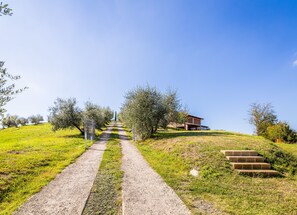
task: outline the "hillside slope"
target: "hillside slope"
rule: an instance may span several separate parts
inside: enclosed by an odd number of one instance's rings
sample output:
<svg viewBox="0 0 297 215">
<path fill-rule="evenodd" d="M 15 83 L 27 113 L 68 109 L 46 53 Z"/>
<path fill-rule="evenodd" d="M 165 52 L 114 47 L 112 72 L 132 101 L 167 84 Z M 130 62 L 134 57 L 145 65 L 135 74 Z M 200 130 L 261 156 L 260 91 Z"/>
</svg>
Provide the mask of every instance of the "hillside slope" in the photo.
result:
<svg viewBox="0 0 297 215">
<path fill-rule="evenodd" d="M 85 151 L 83 137 L 75 130 L 68 130 L 53 132 L 49 124 L 38 125 L 26 126 L 18 128 L 12 128 L 0 130 L 0 214 L 10 214 L 29 197 L 38 191 L 51 180 L 62 170 L 72 162 Z"/>
<path fill-rule="evenodd" d="M 194 213 L 207 212 L 202 203 L 206 202 L 223 212 L 235 214 L 294 214 L 297 210 L 297 182 L 295 174 L 297 167 L 297 158 L 292 154 L 283 150 L 271 142 L 259 137 L 228 132 L 214 131 L 162 131 L 154 138 L 136 143 L 139 149 L 150 164 L 178 194 Z M 230 164 L 219 150 L 226 150 L 228 149 L 252 149 L 263 155 L 266 160 L 271 163 L 273 168 L 283 173 L 284 177 L 272 178 L 252 178 L 247 176 L 243 176 L 232 170 Z M 199 176 L 195 178 L 188 173 L 193 167 L 199 171 Z"/>
</svg>

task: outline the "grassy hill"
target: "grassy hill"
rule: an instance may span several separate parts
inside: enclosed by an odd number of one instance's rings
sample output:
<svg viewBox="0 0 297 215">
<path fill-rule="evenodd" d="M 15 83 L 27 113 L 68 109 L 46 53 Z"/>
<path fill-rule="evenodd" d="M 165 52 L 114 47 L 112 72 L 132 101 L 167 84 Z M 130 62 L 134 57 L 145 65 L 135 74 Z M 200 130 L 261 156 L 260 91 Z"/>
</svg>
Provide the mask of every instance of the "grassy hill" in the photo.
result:
<svg viewBox="0 0 297 215">
<path fill-rule="evenodd" d="M 201 200 L 209 203 L 223 212 L 234 214 L 296 214 L 297 208 L 297 179 L 295 175 L 297 171 L 297 145 L 292 145 L 282 144 L 280 147 L 263 138 L 259 137 L 228 132 L 216 131 L 164 131 L 159 133 L 156 137 L 145 141 L 138 142 L 137 145 L 143 155 L 150 164 L 177 193 L 195 214 L 208 211 L 200 208 Z M 226 150 L 228 149 L 252 149 L 263 155 L 266 160 L 271 163 L 273 168 L 281 172 L 284 177 L 270 178 L 252 178 L 247 176 L 243 176 L 232 170 L 230 164 L 219 150 Z M 199 177 L 193 177 L 189 173 L 192 168 L 199 170 Z"/>
<path fill-rule="evenodd" d="M 49 124 L 38 125 L 26 126 L 18 128 L 12 128 L 0 130 L 0 214 L 10 214 L 33 194 L 37 192 L 52 179 L 62 170 L 72 162 L 85 151 L 84 142 L 83 137 L 75 130 L 68 130 L 53 132 Z M 90 146 L 91 142 L 88 143 Z"/>
</svg>

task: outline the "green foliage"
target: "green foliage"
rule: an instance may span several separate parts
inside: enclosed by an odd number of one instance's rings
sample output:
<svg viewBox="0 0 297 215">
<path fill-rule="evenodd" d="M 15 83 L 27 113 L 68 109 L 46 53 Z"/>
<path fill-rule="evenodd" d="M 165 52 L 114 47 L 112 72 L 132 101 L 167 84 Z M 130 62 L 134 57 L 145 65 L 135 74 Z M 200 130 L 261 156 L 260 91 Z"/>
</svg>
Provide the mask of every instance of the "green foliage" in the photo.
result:
<svg viewBox="0 0 297 215">
<path fill-rule="evenodd" d="M 31 123 L 36 125 L 42 123 L 40 122 L 44 120 L 42 116 L 39 114 L 35 115 L 33 115 L 28 118 Z"/>
<path fill-rule="evenodd" d="M 97 105 L 90 102 L 87 102 L 85 105 L 85 111 L 83 113 L 84 119 L 93 119 L 95 122 L 97 130 L 104 126 L 105 122 L 101 107 L 100 107 Z"/>
<path fill-rule="evenodd" d="M 276 116 L 274 111 L 272 105 L 268 103 L 269 104 L 262 104 L 253 103 L 250 108 L 249 113 L 250 117 L 249 120 L 250 124 L 254 125 L 255 127 L 256 134 L 259 136 L 262 136 L 267 137 L 267 128 L 277 123 L 277 116 Z"/>
<path fill-rule="evenodd" d="M 28 118 L 20 117 L 19 119 L 18 117 L 17 124 L 20 125 L 25 126 L 25 125 L 29 123 L 29 122 Z"/>
<path fill-rule="evenodd" d="M 0 3 L 0 16 L 5 15 L 9 15 L 10 17 L 13 13 L 12 14 L 12 9 L 8 7 L 8 4 L 3 4 L 1 1 Z"/>
<path fill-rule="evenodd" d="M 189 114 L 187 109 L 185 108 L 179 112 L 178 115 L 177 123 L 183 124 L 188 120 L 188 116 Z"/>
<path fill-rule="evenodd" d="M 82 127 L 81 127 L 83 123 L 83 114 L 82 110 L 78 107 L 77 108 L 77 103 L 75 98 L 70 98 L 65 100 L 60 98 L 59 98 L 54 102 L 54 106 L 49 108 L 50 115 L 49 116 L 49 122 L 52 124 L 53 128 L 52 126 L 53 131 L 56 131 L 60 129 L 75 128 L 76 128 L 82 133 L 80 134 L 84 134 L 84 131 Z"/>
<path fill-rule="evenodd" d="M 4 62 L 2 61 L 0 61 L 0 115 L 4 115 L 3 114 L 6 110 L 3 108 L 7 103 L 13 99 L 13 96 L 23 91 L 28 88 L 27 87 L 15 90 L 15 84 L 9 84 L 8 86 L 8 81 L 14 81 L 20 79 L 20 76 L 13 76 L 9 74 L 4 66 Z"/>
<path fill-rule="evenodd" d="M 179 111 L 181 110 L 181 106 L 180 101 L 177 96 L 177 93 L 178 92 L 169 90 L 166 95 L 163 95 L 163 104 L 165 107 L 166 112 L 164 116 L 161 121 L 159 126 L 165 129 L 166 129 L 169 123 L 172 122 L 178 122 L 180 118 L 179 118 L 180 116 Z"/>
<path fill-rule="evenodd" d="M 282 173 L 286 174 L 290 176 L 294 176 L 297 172 L 297 157 L 295 156 L 291 153 L 285 151 L 277 147 L 272 147 L 268 150 L 263 152 L 263 155 L 268 163 L 271 163 L 274 169 Z"/>
<path fill-rule="evenodd" d="M 5 129 L 5 127 L 9 128 L 10 127 L 18 127 L 18 123 L 19 125 L 18 121 L 19 119 L 17 115 L 7 115 L 7 116 L 3 118 L 2 123 L 2 125 Z"/>
<path fill-rule="evenodd" d="M 158 127 L 166 128 L 169 122 L 173 122 L 177 121 L 179 117 L 178 112 L 180 108 L 179 100 L 178 100 L 176 92 L 169 91 L 167 94 L 163 94 L 157 91 L 157 89 L 149 86 L 144 88 L 140 87 L 135 89 L 128 92 L 125 97 L 125 101 L 121 109 L 121 113 L 119 117 L 125 124 L 129 128 L 133 131 L 137 139 L 146 139 L 152 136 L 157 131 Z"/>
<path fill-rule="evenodd" d="M 114 114 L 112 110 L 108 107 L 103 107 L 102 109 L 101 107 L 102 115 L 104 120 L 104 124 L 102 125 L 105 125 L 110 122 L 113 117 Z"/>
<path fill-rule="evenodd" d="M 210 165 L 207 165 L 203 166 L 199 172 L 199 175 L 201 178 L 208 179 L 216 178 L 222 175 L 211 166 Z"/>
<path fill-rule="evenodd" d="M 280 140 L 283 142 L 291 143 L 295 143 L 297 141 L 297 137 L 296 132 L 291 129 L 289 125 L 285 122 L 278 122 L 277 124 L 270 126 L 267 129 L 267 138 L 271 140 L 272 141 Z"/>
<path fill-rule="evenodd" d="M 83 128 L 85 120 L 94 120 L 97 129 L 100 129 L 112 119 L 113 115 L 113 111 L 108 107 L 101 107 L 88 101 L 85 105 L 85 109 L 84 111 L 77 106 L 76 98 L 70 98 L 65 100 L 59 98 L 54 102 L 54 106 L 49 108 L 50 115 L 49 116 L 49 121 L 52 125 L 54 131 L 61 129 L 72 128 L 76 128 L 84 135 L 84 128 Z"/>
</svg>

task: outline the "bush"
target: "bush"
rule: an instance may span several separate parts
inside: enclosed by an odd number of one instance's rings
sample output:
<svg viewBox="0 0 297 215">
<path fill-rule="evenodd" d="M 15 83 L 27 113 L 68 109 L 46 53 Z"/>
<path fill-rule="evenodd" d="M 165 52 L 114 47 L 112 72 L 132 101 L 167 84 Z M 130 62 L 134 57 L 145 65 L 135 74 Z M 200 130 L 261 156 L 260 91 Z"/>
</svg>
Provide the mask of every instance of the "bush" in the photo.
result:
<svg viewBox="0 0 297 215">
<path fill-rule="evenodd" d="M 37 115 L 33 115 L 29 117 L 29 120 L 31 123 L 36 125 L 42 123 L 40 122 L 44 120 L 42 116 L 38 114 Z"/>
<path fill-rule="evenodd" d="M 83 113 L 84 119 L 85 120 L 90 119 L 95 121 L 96 127 L 98 129 L 100 129 L 108 123 L 112 119 L 113 115 L 113 111 L 108 107 L 101 108 L 101 107 L 97 105 L 90 102 L 87 102 L 85 105 L 85 109 Z"/>
<path fill-rule="evenodd" d="M 272 126 L 276 124 L 278 120 L 276 115 L 271 104 L 261 104 L 253 103 L 250 108 L 249 113 L 249 120 L 250 124 L 254 125 L 256 134 L 259 136 L 267 137 L 267 131 L 268 127 Z"/>
<path fill-rule="evenodd" d="M 8 115 L 4 118 L 3 118 L 2 122 L 2 126 L 5 128 L 6 127 L 18 127 L 18 116 L 14 115 Z"/>
<path fill-rule="evenodd" d="M 17 124 L 20 125 L 24 126 L 29 123 L 29 120 L 26 118 L 22 117 L 17 120 Z"/>
<path fill-rule="evenodd" d="M 297 159 L 295 156 L 288 152 L 282 150 L 275 146 L 268 151 L 261 152 L 264 157 L 266 162 L 271 163 L 273 168 L 274 169 L 282 173 L 286 173 L 290 175 L 296 175 L 297 171 Z"/>
<path fill-rule="evenodd" d="M 288 124 L 284 122 L 280 122 L 267 128 L 267 138 L 273 141 L 282 140 L 280 141 L 290 143 L 294 143 L 297 141 L 297 137 L 296 132 L 292 130 Z"/>
</svg>

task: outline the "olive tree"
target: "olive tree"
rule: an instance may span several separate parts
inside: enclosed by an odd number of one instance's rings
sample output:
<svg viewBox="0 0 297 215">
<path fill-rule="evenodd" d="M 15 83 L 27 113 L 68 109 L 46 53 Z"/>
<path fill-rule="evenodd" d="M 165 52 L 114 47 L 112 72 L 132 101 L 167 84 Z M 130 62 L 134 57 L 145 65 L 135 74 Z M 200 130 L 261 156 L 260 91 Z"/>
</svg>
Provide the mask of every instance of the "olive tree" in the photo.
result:
<svg viewBox="0 0 297 215">
<path fill-rule="evenodd" d="M 160 126 L 165 129 L 168 125 L 169 123 L 178 122 L 179 120 L 181 108 L 180 100 L 179 100 L 177 95 L 177 91 L 168 90 L 168 92 L 164 95 L 162 101 L 165 108 L 165 114 L 160 123 Z"/>
<path fill-rule="evenodd" d="M 83 124 L 83 112 L 77 105 L 76 99 L 75 98 L 63 99 L 59 98 L 54 102 L 54 106 L 49 108 L 50 115 L 49 116 L 49 121 L 52 125 L 52 129 L 55 131 L 61 129 L 71 128 L 75 128 L 79 130 L 81 134 L 84 134 L 84 129 L 82 128 Z"/>
<path fill-rule="evenodd" d="M 31 123 L 36 125 L 42 123 L 40 122 L 44 120 L 42 116 L 39 114 L 35 115 L 33 115 L 28 118 Z"/>
<path fill-rule="evenodd" d="M 255 132 L 258 136 L 262 136 L 267 137 L 267 131 L 268 127 L 269 127 L 276 124 L 278 120 L 276 115 L 271 104 L 267 103 L 268 104 L 261 104 L 253 103 L 250 108 L 249 113 L 249 123 L 255 126 Z"/>
<path fill-rule="evenodd" d="M 105 124 L 105 120 L 102 112 L 102 108 L 99 106 L 90 102 L 87 102 L 85 105 L 85 109 L 83 113 L 84 120 L 90 119 L 94 120 L 96 125 L 94 126 L 98 129 L 101 129 L 104 125 Z"/>
<path fill-rule="evenodd" d="M 103 126 L 107 126 L 105 125 L 110 122 L 114 115 L 114 112 L 108 107 L 104 107 L 100 110 L 102 111 L 102 115 L 104 120 L 104 122 Z"/>
<path fill-rule="evenodd" d="M 20 117 L 20 119 L 19 117 L 17 121 L 18 125 L 26 126 L 25 125 L 29 123 L 29 122 L 28 118 Z"/>
<path fill-rule="evenodd" d="M 139 87 L 135 89 L 128 92 L 125 97 L 125 101 L 121 109 L 120 119 L 124 122 L 127 127 L 133 130 L 138 139 L 145 139 L 151 137 L 157 131 L 158 127 L 166 127 L 171 120 L 178 120 L 178 113 L 180 106 L 175 92 L 169 92 L 166 94 L 159 93 L 156 88 L 152 88 L 149 86 L 143 88 Z"/>
<path fill-rule="evenodd" d="M 0 61 L 0 115 L 4 115 L 3 114 L 5 111 L 4 106 L 10 101 L 14 98 L 13 96 L 21 92 L 27 88 L 27 87 L 19 89 L 15 89 L 15 84 L 8 84 L 8 81 L 14 81 L 20 79 L 20 76 L 14 76 L 8 73 L 6 69 L 5 67 L 4 69 L 4 62 L 2 61 Z"/>
<path fill-rule="evenodd" d="M 11 127 L 18 127 L 18 116 L 16 115 L 7 115 L 7 116 L 3 118 L 2 123 L 3 128 L 8 127 L 8 128 Z"/>
<path fill-rule="evenodd" d="M 12 9 L 8 7 L 8 4 L 3 4 L 1 1 L 0 3 L 0 16 L 5 15 L 9 15 L 10 17 L 13 13 L 12 14 Z"/>
<path fill-rule="evenodd" d="M 85 104 L 85 108 L 83 112 L 84 120 L 90 119 L 95 121 L 96 127 L 96 129 L 100 129 L 110 122 L 113 116 L 113 111 L 108 107 L 101 107 L 98 105 L 94 104 L 90 102 L 88 102 Z"/>
</svg>

